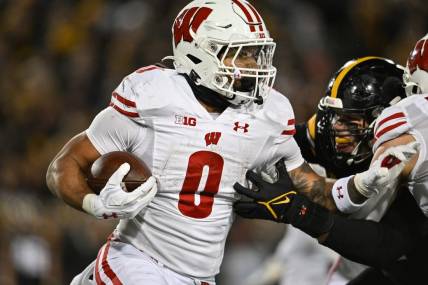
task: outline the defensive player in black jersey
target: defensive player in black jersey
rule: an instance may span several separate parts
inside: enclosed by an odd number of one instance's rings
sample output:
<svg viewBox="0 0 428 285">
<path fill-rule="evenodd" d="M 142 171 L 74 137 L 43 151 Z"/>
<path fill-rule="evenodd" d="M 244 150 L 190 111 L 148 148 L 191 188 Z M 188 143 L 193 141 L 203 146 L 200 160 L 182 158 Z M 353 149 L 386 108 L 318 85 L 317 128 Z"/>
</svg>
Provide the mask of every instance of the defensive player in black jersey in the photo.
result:
<svg viewBox="0 0 428 285">
<path fill-rule="evenodd" d="M 339 178 L 364 171 L 368 168 L 372 157 L 371 145 L 373 138 L 373 122 L 383 109 L 397 102 L 406 96 L 401 82 L 403 73 L 401 68 L 390 60 L 378 57 L 363 57 L 348 62 L 338 70 L 329 83 L 324 97 L 319 102 L 317 112 L 307 122 L 297 124 L 295 138 L 307 162 L 319 164 L 325 168 L 329 177 Z"/>
<path fill-rule="evenodd" d="M 402 82 L 403 69 L 385 58 L 365 57 L 348 62 L 335 74 L 329 83 L 325 97 L 320 100 L 317 113 L 308 121 L 297 125 L 295 138 L 307 162 L 319 164 L 324 167 L 329 177 L 340 178 L 366 170 L 369 166 L 372 158 L 373 129 L 374 121 L 383 109 L 398 102 L 406 96 Z M 302 195 L 296 195 L 289 205 L 278 205 L 276 210 L 281 211 L 284 206 L 280 221 L 289 223 L 316 238 L 323 244 L 352 260 L 372 266 L 348 284 L 413 284 L 411 279 L 417 280 L 421 267 L 427 265 L 421 257 L 428 249 L 424 242 L 426 238 L 426 220 L 415 201 L 408 191 L 398 191 L 398 196 L 379 223 L 371 221 L 349 219 L 337 214 L 332 214 L 322 207 Z M 253 202 L 236 202 L 235 211 L 243 217 L 276 220 L 264 204 L 258 202 L 264 199 L 257 199 Z M 290 189 L 290 183 L 282 164 L 278 164 L 279 179 L 277 183 L 271 184 L 253 176 L 259 190 L 258 195 L 269 192 L 269 197 L 273 196 L 276 191 L 279 195 Z M 254 198 L 250 190 L 236 184 L 236 191 Z"/>
</svg>

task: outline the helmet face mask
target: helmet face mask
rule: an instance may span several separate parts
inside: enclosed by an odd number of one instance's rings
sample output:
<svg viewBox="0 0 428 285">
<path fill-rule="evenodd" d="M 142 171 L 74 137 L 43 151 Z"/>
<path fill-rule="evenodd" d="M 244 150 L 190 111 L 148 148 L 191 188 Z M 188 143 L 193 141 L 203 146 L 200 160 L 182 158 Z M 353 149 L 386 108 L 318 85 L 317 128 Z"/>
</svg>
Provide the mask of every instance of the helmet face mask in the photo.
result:
<svg viewBox="0 0 428 285">
<path fill-rule="evenodd" d="M 326 106 L 320 103 L 317 115 L 319 118 L 317 125 L 317 137 L 322 144 L 324 152 L 337 167 L 346 167 L 350 165 L 362 163 L 372 155 L 371 151 L 373 136 L 373 126 L 374 120 L 373 113 L 378 113 L 378 108 L 374 107 L 363 110 L 359 109 L 337 108 Z"/>
<path fill-rule="evenodd" d="M 230 100 L 241 100 L 243 104 L 258 97 L 265 98 L 274 82 L 274 77 L 276 70 L 272 66 L 272 60 L 275 48 L 275 43 L 265 44 L 266 43 L 258 44 L 254 43 L 246 44 L 231 44 L 223 46 L 224 52 L 219 57 L 219 70 L 215 73 L 214 86 L 219 90 L 223 91 L 224 96 Z"/>
<path fill-rule="evenodd" d="M 347 62 L 332 78 L 328 86 L 326 94 L 319 102 L 316 120 L 316 128 L 315 143 L 316 153 L 320 155 L 321 159 L 331 162 L 338 168 L 346 168 L 352 165 L 361 165 L 370 162 L 372 155 L 373 129 L 375 121 L 383 109 L 397 102 L 406 96 L 401 79 L 403 75 L 403 68 L 389 60 L 377 57 L 366 57 Z"/>
<path fill-rule="evenodd" d="M 271 65 L 275 49 L 275 44 L 258 12 L 248 2 L 241 0 L 222 0 L 204 1 L 198 0 L 190 3 L 180 12 L 173 25 L 173 40 L 174 64 L 177 71 L 188 75 L 197 84 L 208 88 L 216 92 L 235 105 L 243 104 L 252 101 L 262 101 L 268 95 L 276 77 L 276 68 Z M 251 60 L 253 64 L 248 64 Z"/>
</svg>

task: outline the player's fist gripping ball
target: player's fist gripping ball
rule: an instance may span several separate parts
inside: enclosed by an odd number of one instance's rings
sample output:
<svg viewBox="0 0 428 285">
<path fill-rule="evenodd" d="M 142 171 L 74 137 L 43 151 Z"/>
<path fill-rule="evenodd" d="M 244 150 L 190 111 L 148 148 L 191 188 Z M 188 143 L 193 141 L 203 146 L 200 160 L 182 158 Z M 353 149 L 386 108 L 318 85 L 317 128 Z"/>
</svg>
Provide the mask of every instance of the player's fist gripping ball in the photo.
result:
<svg viewBox="0 0 428 285">
<path fill-rule="evenodd" d="M 90 188 L 97 194 L 99 194 L 113 173 L 125 162 L 129 163 L 130 167 L 130 171 L 125 176 L 122 181 L 122 188 L 124 191 L 131 192 L 147 180 L 151 175 L 151 171 L 141 159 L 131 153 L 122 151 L 116 151 L 114 152 L 106 153 L 98 158 L 92 165 L 87 178 L 87 182 Z"/>
</svg>

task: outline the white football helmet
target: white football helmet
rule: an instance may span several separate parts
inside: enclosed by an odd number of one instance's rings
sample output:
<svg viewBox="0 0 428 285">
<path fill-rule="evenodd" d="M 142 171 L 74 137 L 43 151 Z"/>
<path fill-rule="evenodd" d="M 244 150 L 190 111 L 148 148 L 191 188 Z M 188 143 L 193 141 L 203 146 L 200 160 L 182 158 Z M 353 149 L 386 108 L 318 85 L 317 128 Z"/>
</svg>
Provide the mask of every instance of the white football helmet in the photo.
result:
<svg viewBox="0 0 428 285">
<path fill-rule="evenodd" d="M 188 75 L 196 84 L 204 86 L 222 95 L 231 103 L 235 105 L 243 104 L 252 100 L 261 104 L 268 95 L 276 77 L 276 68 L 271 65 L 275 49 L 275 43 L 270 36 L 263 20 L 255 8 L 245 0 L 195 0 L 188 4 L 178 15 L 172 27 L 173 61 L 177 71 Z M 253 56 L 257 64 L 257 68 L 238 67 L 235 60 L 242 56 Z M 224 64 L 227 57 L 228 65 Z"/>
<path fill-rule="evenodd" d="M 423 94 L 428 93 L 428 33 L 423 38 L 418 41 L 408 57 L 407 64 L 403 78 L 406 88 L 406 92 L 407 96 L 414 94 Z"/>
</svg>

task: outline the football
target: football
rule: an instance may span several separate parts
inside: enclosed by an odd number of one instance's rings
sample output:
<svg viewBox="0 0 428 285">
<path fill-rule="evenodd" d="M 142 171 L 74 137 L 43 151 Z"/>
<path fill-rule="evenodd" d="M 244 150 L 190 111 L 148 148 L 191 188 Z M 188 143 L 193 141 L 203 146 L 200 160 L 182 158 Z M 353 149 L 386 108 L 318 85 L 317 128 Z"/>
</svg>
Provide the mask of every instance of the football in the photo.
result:
<svg viewBox="0 0 428 285">
<path fill-rule="evenodd" d="M 126 162 L 130 164 L 130 170 L 123 180 L 123 187 L 124 191 L 131 192 L 147 180 L 151 175 L 151 171 L 143 161 L 135 155 L 128 152 L 120 151 L 116 151 L 114 152 L 106 153 L 94 161 L 87 176 L 87 182 L 90 188 L 97 194 L 102 190 L 111 176 L 119 167 L 121 165 Z"/>
</svg>

